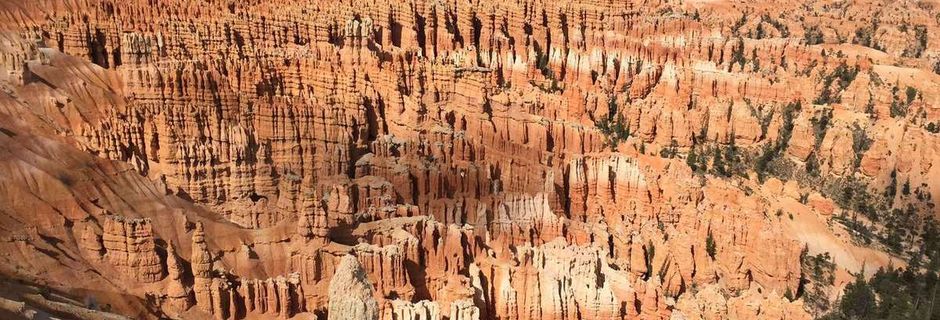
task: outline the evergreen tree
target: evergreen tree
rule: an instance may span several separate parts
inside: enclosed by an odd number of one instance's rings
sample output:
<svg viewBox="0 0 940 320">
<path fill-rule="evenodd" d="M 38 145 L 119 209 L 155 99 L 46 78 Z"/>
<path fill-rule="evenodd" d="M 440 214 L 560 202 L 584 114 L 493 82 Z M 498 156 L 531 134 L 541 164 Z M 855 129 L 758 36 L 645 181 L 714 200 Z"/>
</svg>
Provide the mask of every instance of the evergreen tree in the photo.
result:
<svg viewBox="0 0 940 320">
<path fill-rule="evenodd" d="M 715 258 L 716 252 L 716 244 L 713 236 L 711 230 L 709 230 L 706 239 L 706 253 L 713 259 Z"/>
<path fill-rule="evenodd" d="M 848 319 L 870 319 L 875 310 L 876 302 L 875 295 L 871 288 L 861 273 L 856 276 L 855 281 L 846 286 L 844 295 L 839 305 L 841 315 Z"/>
<path fill-rule="evenodd" d="M 686 159 L 686 162 L 693 172 L 699 172 L 700 169 L 697 162 L 698 160 L 698 156 L 696 152 L 696 148 L 693 147 L 689 152 Z"/>
</svg>

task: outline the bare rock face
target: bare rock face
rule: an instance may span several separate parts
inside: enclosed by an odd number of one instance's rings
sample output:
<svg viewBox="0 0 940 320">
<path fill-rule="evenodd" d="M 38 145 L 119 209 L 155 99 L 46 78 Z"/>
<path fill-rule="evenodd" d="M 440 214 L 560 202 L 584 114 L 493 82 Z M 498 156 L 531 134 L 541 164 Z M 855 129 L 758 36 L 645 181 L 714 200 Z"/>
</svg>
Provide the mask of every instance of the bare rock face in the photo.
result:
<svg viewBox="0 0 940 320">
<path fill-rule="evenodd" d="M 414 296 L 414 289 L 408 275 L 408 270 L 404 264 L 406 258 L 397 245 L 390 245 L 382 247 L 366 244 L 359 244 L 353 248 L 361 267 L 368 276 L 370 283 L 374 283 L 374 291 L 380 300 L 385 297 L 392 298 L 396 297 L 400 299 L 409 300 Z"/>
<path fill-rule="evenodd" d="M 101 259 L 104 253 L 104 247 L 102 241 L 102 236 L 95 225 L 87 222 L 82 229 L 80 247 L 85 254 L 90 258 L 94 260 Z"/>
<path fill-rule="evenodd" d="M 330 298 L 328 312 L 330 320 L 361 319 L 378 319 L 379 313 L 378 305 L 373 297 L 373 287 L 357 259 L 351 255 L 346 255 L 341 260 L 335 271 L 329 285 Z"/>
<path fill-rule="evenodd" d="M 478 307 L 474 304 L 472 300 L 458 300 L 451 304 L 451 308 L 448 319 L 459 320 L 476 320 L 481 319 L 481 316 Z"/>
<path fill-rule="evenodd" d="M 298 218 L 297 233 L 306 239 L 313 239 L 319 241 L 328 241 L 329 226 L 327 218 L 327 213 L 324 204 L 316 192 L 313 192 L 308 199 L 303 202 L 303 207 Z"/>
<path fill-rule="evenodd" d="M 837 2 L 755 1 L 308 1 L 74 0 L 0 1 L 0 239 L 0 314 L 75 318 L 271 319 L 495 320 L 572 319 L 809 319 L 813 306 L 809 298 L 789 296 L 807 289 L 806 257 L 831 252 L 837 278 L 905 261 L 925 247 L 923 222 L 940 215 L 940 118 L 939 33 L 934 4 L 859 0 Z M 828 290 L 835 299 L 845 282 L 835 281 Z"/>
<path fill-rule="evenodd" d="M 109 214 L 104 221 L 104 232 L 102 237 L 103 247 L 107 261 L 123 273 L 125 277 L 132 280 L 145 283 L 160 281 L 165 275 L 161 261 L 155 250 L 152 224 L 149 219 L 129 219 Z"/>
<path fill-rule="evenodd" d="M 192 247 L 191 267 L 194 280 L 193 288 L 196 303 L 202 310 L 211 314 L 216 314 L 220 308 L 216 306 L 221 303 L 218 291 L 220 283 L 218 279 L 214 279 L 213 260 L 212 256 L 207 247 L 204 228 L 202 223 L 197 223 L 193 232 L 192 239 Z"/>
<path fill-rule="evenodd" d="M 244 302 L 244 308 L 247 313 L 256 314 L 261 314 L 276 315 L 280 318 L 285 319 L 292 317 L 295 313 L 302 311 L 305 304 L 303 300 L 304 295 L 299 285 L 300 284 L 299 275 L 295 273 L 287 277 L 279 276 L 277 278 L 260 280 L 247 280 L 241 281 L 239 288 L 239 296 Z"/>
<path fill-rule="evenodd" d="M 432 301 L 424 300 L 415 303 L 399 300 L 393 300 L 390 307 L 385 310 L 389 310 L 389 314 L 384 315 L 382 319 L 400 320 L 404 319 L 419 320 L 439 320 L 443 318 L 439 307 L 437 303 Z"/>
<path fill-rule="evenodd" d="M 184 266 L 180 262 L 173 244 L 168 244 L 167 249 L 167 267 L 168 275 L 167 279 L 169 283 L 166 290 L 168 302 L 168 309 L 173 313 L 179 313 L 188 310 L 193 304 L 192 290 L 183 283 L 185 274 Z"/>
</svg>

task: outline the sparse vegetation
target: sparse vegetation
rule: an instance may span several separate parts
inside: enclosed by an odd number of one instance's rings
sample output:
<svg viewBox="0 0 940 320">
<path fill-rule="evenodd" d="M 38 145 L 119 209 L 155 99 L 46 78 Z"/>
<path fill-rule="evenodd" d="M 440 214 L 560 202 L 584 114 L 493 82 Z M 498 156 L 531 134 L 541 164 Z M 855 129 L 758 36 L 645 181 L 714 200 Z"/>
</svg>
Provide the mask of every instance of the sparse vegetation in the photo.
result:
<svg viewBox="0 0 940 320">
<path fill-rule="evenodd" d="M 925 125 L 925 127 L 926 130 L 931 133 L 940 133 L 940 124 L 932 122 L 929 123 Z"/>
<path fill-rule="evenodd" d="M 843 61 L 829 74 L 823 76 L 823 87 L 818 96 L 814 101 L 815 104 L 824 104 L 837 103 L 841 102 L 841 92 L 849 86 L 855 79 L 859 71 L 859 66 L 850 67 Z"/>
<path fill-rule="evenodd" d="M 927 28 L 925 25 L 918 25 L 914 27 L 914 34 L 915 40 L 902 52 L 902 56 L 906 57 L 921 58 L 925 50 L 926 50 L 928 41 Z"/>
<path fill-rule="evenodd" d="M 550 78 L 547 82 L 539 83 L 533 80 L 530 80 L 530 84 L 538 88 L 542 91 L 548 93 L 557 93 L 562 91 L 563 89 L 559 86 L 559 82 L 554 78 Z"/>
<path fill-rule="evenodd" d="M 534 43 L 533 46 L 535 52 L 536 58 L 536 66 L 538 70 L 542 73 L 542 75 L 548 78 L 554 78 L 554 74 L 549 65 L 549 55 L 542 50 L 538 43 Z"/>
<path fill-rule="evenodd" d="M 778 132 L 776 143 L 769 143 L 764 146 L 761 153 L 756 159 L 754 167 L 760 181 L 763 181 L 767 175 L 772 161 L 780 156 L 786 148 L 792 134 L 794 116 L 802 107 L 801 103 L 799 101 L 788 104 L 781 113 L 782 124 Z"/>
<path fill-rule="evenodd" d="M 760 120 L 762 137 L 767 137 L 770 125 L 778 116 L 781 123 L 775 140 L 764 144 L 755 155 L 735 145 L 734 138 L 727 144 L 695 145 L 696 139 L 686 155 L 686 164 L 696 173 L 710 173 L 720 177 L 744 176 L 749 159 L 761 182 L 769 176 L 799 180 L 801 184 L 811 186 L 846 211 L 831 220 L 843 225 L 859 243 L 880 248 L 896 255 L 911 257 L 910 269 L 884 268 L 870 280 L 859 277 L 847 287 L 843 296 L 833 304 L 828 299 L 834 280 L 835 263 L 828 253 L 811 256 L 804 252 L 802 257 L 803 277 L 796 292 L 788 289 L 784 296 L 790 300 L 803 299 L 806 307 L 814 316 L 824 319 L 940 319 L 940 305 L 933 312 L 938 282 L 937 272 L 940 268 L 939 237 L 935 223 L 924 223 L 916 206 L 909 204 L 904 208 L 895 208 L 895 198 L 900 205 L 913 198 L 926 202 L 929 195 L 912 185 L 910 180 L 893 172 L 884 190 L 870 189 L 867 182 L 851 175 L 840 177 L 822 174 L 816 151 L 812 152 L 804 165 L 783 157 L 794 128 L 794 120 L 803 106 L 798 100 L 775 112 L 762 112 L 752 108 L 752 114 Z M 833 68 L 820 72 L 822 89 L 813 102 L 821 106 L 842 102 L 842 94 L 854 81 L 860 70 L 858 65 L 850 66 L 844 60 Z M 917 88 L 894 85 L 891 117 L 907 116 L 911 106 L 922 97 Z M 615 144 L 630 135 L 612 100 L 608 117 L 598 122 L 598 127 Z M 873 145 L 863 122 L 851 126 L 854 171 L 859 168 L 863 154 Z M 832 107 L 824 106 L 810 120 L 816 146 L 820 146 L 832 122 Z M 736 66 L 742 69 L 750 62 L 756 72 L 760 67 L 755 49 L 747 59 L 743 39 L 738 37 L 732 47 L 729 68 Z M 758 40 L 773 36 L 772 26 L 785 37 L 786 27 L 765 15 L 747 35 Z M 882 50 L 875 37 L 878 27 L 876 21 L 855 31 L 854 43 Z M 925 28 L 915 26 L 908 30 L 915 33 L 918 42 L 904 52 L 906 56 L 921 57 L 926 40 Z M 818 26 L 804 27 L 804 42 L 809 45 L 822 43 L 824 36 Z M 679 155 L 676 141 L 671 141 L 670 145 L 659 149 L 659 155 L 665 158 L 674 158 Z M 717 250 L 713 234 L 709 231 L 705 240 L 705 250 L 710 258 L 715 259 Z M 929 133 L 940 133 L 940 123 L 929 122 L 922 125 Z M 874 114 L 875 95 L 870 96 L 864 112 Z M 873 84 L 879 86 L 885 84 L 876 73 L 868 71 Z M 731 28 L 738 31 L 747 21 L 743 15 Z M 844 57 L 842 53 L 829 51 L 829 57 Z M 801 195 L 801 202 L 807 203 L 809 192 Z M 776 215 L 779 219 L 785 212 L 778 210 Z M 647 259 L 653 256 L 651 244 Z M 807 73 L 816 66 L 812 62 Z M 936 67 L 940 74 L 940 62 Z M 792 219 L 792 213 L 786 213 Z"/>
<path fill-rule="evenodd" d="M 678 153 L 678 146 L 677 141 L 673 139 L 670 144 L 670 145 L 660 150 L 660 156 L 664 158 L 674 158 Z"/>
<path fill-rule="evenodd" d="M 699 155 L 698 148 L 694 147 L 690 149 L 690 150 L 686 157 L 686 164 L 691 168 L 694 173 L 703 173 L 707 168 L 707 162 Z"/>
<path fill-rule="evenodd" d="M 616 100 L 616 97 L 611 97 L 608 103 L 608 112 L 605 118 L 603 118 L 595 122 L 596 127 L 598 128 L 605 137 L 605 144 L 611 148 L 615 148 L 622 142 L 628 139 L 630 135 L 630 130 L 623 117 L 619 112 L 619 106 Z"/>
<path fill-rule="evenodd" d="M 811 121 L 814 134 L 815 144 L 817 146 L 819 146 L 824 138 L 827 131 L 831 124 L 832 112 L 832 108 L 825 108 L 819 112 L 819 114 L 814 117 L 809 121 Z"/>
<path fill-rule="evenodd" d="M 778 20 L 773 18 L 766 14 L 761 16 L 762 23 L 763 22 L 770 24 L 779 33 L 781 37 L 785 38 L 790 37 L 790 33 L 789 28 Z"/>
<path fill-rule="evenodd" d="M 734 141 L 733 137 L 729 144 L 712 148 L 712 162 L 709 172 L 717 176 L 723 177 L 742 176 L 746 175 L 747 168 L 742 158 L 739 150 Z"/>
<path fill-rule="evenodd" d="M 824 39 L 824 35 L 818 26 L 810 26 L 808 27 L 804 27 L 804 43 L 808 45 L 814 45 L 823 43 Z"/>
<path fill-rule="evenodd" d="M 714 259 L 716 254 L 716 244 L 713 236 L 711 230 L 709 230 L 706 239 L 706 252 L 710 258 Z"/>
<path fill-rule="evenodd" d="M 818 160 L 816 156 L 816 151 L 814 150 L 808 157 L 805 161 L 804 169 L 806 173 L 813 177 L 820 177 L 821 172 L 820 171 L 820 166 Z"/>
<path fill-rule="evenodd" d="M 908 113 L 912 104 L 920 95 L 919 89 L 909 86 L 906 87 L 903 100 L 899 93 L 900 89 L 896 84 L 892 89 L 892 102 L 890 108 L 890 115 L 892 118 L 905 117 Z"/>
<path fill-rule="evenodd" d="M 734 35 L 738 35 L 740 32 L 741 27 L 743 27 L 747 22 L 747 12 L 744 12 L 740 18 L 734 22 L 734 23 L 731 27 L 731 33 Z"/>
<path fill-rule="evenodd" d="M 872 24 L 867 26 L 860 27 L 855 30 L 855 35 L 851 43 L 857 44 L 868 47 L 878 50 L 883 50 L 882 46 L 878 44 L 877 40 L 874 38 L 875 34 L 879 27 L 879 23 L 877 19 L 873 19 Z"/>
<path fill-rule="evenodd" d="M 940 312 L 937 305 L 937 293 L 940 282 L 938 278 L 937 269 L 912 270 L 912 268 L 904 269 L 889 266 L 878 270 L 868 281 L 859 273 L 853 282 L 847 285 L 841 298 L 835 304 L 832 311 L 819 319 L 840 320 L 859 319 L 863 320 L 886 319 L 915 319 L 936 320 L 940 319 Z"/>
<path fill-rule="evenodd" d="M 729 66 L 729 70 L 734 64 L 738 64 L 742 70 L 747 62 L 744 53 L 744 43 L 742 38 L 738 38 L 736 43 L 732 49 L 731 56 L 731 60 Z"/>
<path fill-rule="evenodd" d="M 860 127 L 857 123 L 852 126 L 853 146 L 853 152 L 855 156 L 854 165 L 854 169 L 858 168 L 860 164 L 862 159 L 862 155 L 870 148 L 872 141 L 868 136 L 864 128 Z"/>
<path fill-rule="evenodd" d="M 912 104 L 913 101 L 919 96 L 919 92 L 916 88 L 909 86 L 908 86 L 905 91 L 906 97 L 906 101 L 908 105 Z"/>
<path fill-rule="evenodd" d="M 651 276 L 653 268 L 653 260 L 655 256 L 655 247 L 651 241 L 647 244 L 647 252 L 645 258 L 646 270 L 648 270 L 645 276 L 644 280 L 648 280 Z"/>
<path fill-rule="evenodd" d="M 844 214 L 833 217 L 833 221 L 841 223 L 858 242 L 867 245 L 878 245 L 895 254 L 903 254 L 911 248 L 916 248 L 914 244 L 919 236 L 909 230 L 917 230 L 919 225 L 917 209 L 910 205 L 904 210 L 892 209 L 899 190 L 902 199 L 916 198 L 920 205 L 929 208 L 933 205 L 924 193 L 913 187 L 905 179 L 902 186 L 897 180 L 897 175 L 893 174 L 886 188 L 879 192 L 871 192 L 866 182 L 852 176 L 831 176 L 821 174 L 814 151 L 803 166 L 779 155 L 784 151 L 792 129 L 792 114 L 796 107 L 792 104 L 782 112 L 783 121 L 777 143 L 765 145 L 754 161 L 754 169 L 762 182 L 769 175 L 785 180 L 799 180 L 801 185 L 812 186 L 825 197 L 831 199 L 840 207 L 846 210 Z M 857 167 L 865 150 L 869 148 L 871 142 L 864 129 L 856 125 L 852 127 L 853 149 L 856 155 L 855 162 Z M 824 137 L 830 110 L 824 109 L 823 113 L 818 113 L 812 123 L 817 140 Z M 806 203 L 806 193 L 800 196 L 801 203 Z M 860 220 L 859 214 L 865 218 Z"/>
<path fill-rule="evenodd" d="M 756 39 L 763 39 L 767 37 L 767 33 L 764 29 L 763 24 L 764 26 L 763 22 L 759 23 L 758 23 L 754 30 L 750 33 L 750 37 Z"/>
<path fill-rule="evenodd" d="M 530 79 L 530 83 L 544 92 L 551 93 L 556 93 L 562 91 L 563 87 L 560 87 L 555 75 L 550 66 L 550 58 L 548 54 L 542 50 L 541 46 L 537 42 L 533 44 L 533 49 L 535 53 L 535 59 L 536 67 L 545 79 L 545 81 L 539 82 Z"/>
<path fill-rule="evenodd" d="M 797 293 L 799 297 L 803 298 L 805 308 L 812 314 L 817 317 L 821 314 L 828 312 L 830 308 L 829 294 L 835 279 L 835 265 L 829 253 L 825 253 L 814 255 L 808 255 L 808 248 L 804 248 L 801 255 L 801 267 L 802 271 L 799 288 Z"/>
</svg>

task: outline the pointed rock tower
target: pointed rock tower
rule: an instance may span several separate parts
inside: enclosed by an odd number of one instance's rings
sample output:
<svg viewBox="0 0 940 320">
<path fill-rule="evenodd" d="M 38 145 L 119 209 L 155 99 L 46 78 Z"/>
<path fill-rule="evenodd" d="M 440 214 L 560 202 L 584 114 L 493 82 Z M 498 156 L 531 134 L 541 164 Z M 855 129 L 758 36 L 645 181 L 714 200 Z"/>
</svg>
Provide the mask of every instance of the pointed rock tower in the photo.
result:
<svg viewBox="0 0 940 320">
<path fill-rule="evenodd" d="M 329 293 L 328 320 L 378 320 L 378 306 L 373 295 L 373 286 L 369 281 L 366 274 L 357 258 L 347 254 L 342 259 L 334 274 L 329 287 Z"/>
</svg>

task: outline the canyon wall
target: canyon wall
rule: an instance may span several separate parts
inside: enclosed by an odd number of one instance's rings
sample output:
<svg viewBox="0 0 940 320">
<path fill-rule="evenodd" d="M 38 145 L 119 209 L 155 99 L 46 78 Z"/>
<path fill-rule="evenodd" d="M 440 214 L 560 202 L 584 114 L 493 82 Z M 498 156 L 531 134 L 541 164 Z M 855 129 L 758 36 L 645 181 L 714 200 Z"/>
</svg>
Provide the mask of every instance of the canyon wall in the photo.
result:
<svg viewBox="0 0 940 320">
<path fill-rule="evenodd" d="M 830 2 L 605 1 L 212 1 L 0 0 L 0 229 L 0 277 L 51 290 L 44 297 L 72 307 L 55 309 L 30 299 L 23 307 L 0 308 L 24 317 L 32 310 L 82 319 L 117 313 L 131 318 L 501 319 L 810 319 L 816 314 L 803 295 L 807 284 L 806 256 L 830 252 L 836 265 L 835 293 L 855 274 L 906 261 L 923 242 L 919 227 L 940 212 L 931 200 L 940 195 L 940 97 L 936 37 L 920 28 L 937 28 L 932 7 L 873 1 Z M 26 293 L 0 301 L 28 301 Z"/>
</svg>

